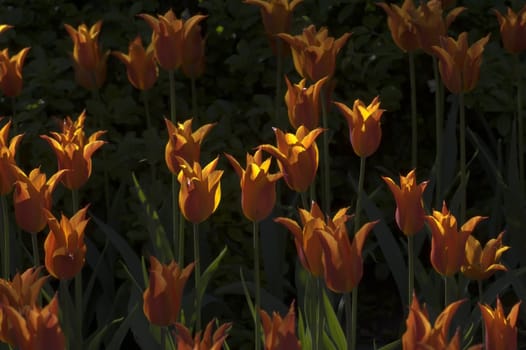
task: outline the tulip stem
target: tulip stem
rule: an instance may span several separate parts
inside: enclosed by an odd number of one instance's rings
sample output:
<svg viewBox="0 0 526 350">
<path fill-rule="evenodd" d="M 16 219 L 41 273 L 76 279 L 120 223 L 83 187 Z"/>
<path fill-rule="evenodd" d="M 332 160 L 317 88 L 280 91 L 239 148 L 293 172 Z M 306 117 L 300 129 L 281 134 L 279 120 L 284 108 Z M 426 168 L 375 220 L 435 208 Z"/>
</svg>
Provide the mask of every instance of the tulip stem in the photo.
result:
<svg viewBox="0 0 526 350">
<path fill-rule="evenodd" d="M 323 295 L 323 291 L 322 278 L 318 276 L 314 278 L 316 278 L 316 295 L 317 299 L 316 304 L 316 329 L 314 330 L 315 334 L 314 345 L 315 345 L 314 349 L 320 349 L 320 343 L 323 325 L 322 322 L 322 311 Z"/>
<path fill-rule="evenodd" d="M 195 329 L 198 333 L 201 329 L 201 313 L 200 280 L 200 260 L 199 237 L 199 228 L 197 223 L 193 223 L 194 252 L 195 270 L 194 269 L 195 279 L 195 285 L 196 295 L 195 306 L 196 324 Z"/>
<path fill-rule="evenodd" d="M 149 104 L 148 91 L 146 90 L 142 90 L 141 93 L 145 110 L 146 118 L 146 122 L 147 128 L 148 130 L 152 129 L 152 125 L 150 111 Z M 155 168 L 153 162 L 149 161 L 151 177 L 152 184 L 155 183 L 155 179 L 156 177 L 155 172 Z"/>
<path fill-rule="evenodd" d="M 168 71 L 169 76 L 170 94 L 170 114 L 171 120 L 173 124 L 176 124 L 176 102 L 175 75 L 175 71 L 173 70 Z"/>
<path fill-rule="evenodd" d="M 477 280 L 478 290 L 479 298 L 479 302 L 482 306 L 483 302 L 483 287 L 482 280 Z M 482 340 L 484 343 L 485 339 L 485 329 L 484 324 L 485 323 L 481 322 L 481 328 Z"/>
<path fill-rule="evenodd" d="M 192 118 L 194 118 L 194 119 L 198 117 L 197 104 L 197 95 L 196 84 L 196 80 L 195 78 L 191 78 L 191 90 L 192 110 Z"/>
<path fill-rule="evenodd" d="M 435 207 L 439 208 L 442 201 L 442 129 L 443 125 L 442 96 L 441 98 L 442 86 L 441 79 L 439 73 L 438 66 L 438 62 L 437 58 L 433 55 L 433 67 L 435 83 L 435 115 L 436 149 L 436 159 L 435 163 L 436 177 L 436 196 Z"/>
<path fill-rule="evenodd" d="M 322 144 L 323 162 L 322 173 L 323 181 L 322 179 L 323 199 L 323 210 L 326 215 L 330 215 L 330 170 L 329 147 L 329 141 L 328 122 L 326 101 L 325 94 L 325 87 L 321 87 L 320 95 L 322 110 L 322 125 L 325 130 L 322 135 Z"/>
<path fill-rule="evenodd" d="M 10 243 L 9 220 L 9 216 L 8 209 L 7 198 L 4 194 L 1 198 L 3 229 L 3 250 L 2 254 L 4 259 L 3 268 L 3 274 L 5 280 L 9 279 L 10 269 Z"/>
<path fill-rule="evenodd" d="M 521 194 L 524 190 L 525 182 L 524 156 L 523 124 L 522 109 L 522 80 L 520 66 L 519 55 L 514 53 L 514 67 L 515 75 L 517 78 L 517 114 L 518 126 L 517 124 L 518 132 L 518 149 L 519 171 L 521 190 Z"/>
<path fill-rule="evenodd" d="M 80 270 L 75 277 L 75 300 L 76 304 L 77 324 L 77 340 L 75 341 L 78 345 L 78 349 L 83 349 L 82 323 L 83 310 L 82 309 L 82 293 L 83 295 L 82 286 L 82 275 Z"/>
<path fill-rule="evenodd" d="M 444 284 L 444 307 L 447 307 L 449 303 L 448 287 L 448 283 L 449 277 L 447 276 L 443 276 Z"/>
<path fill-rule="evenodd" d="M 184 246 L 185 238 L 184 234 L 185 226 L 185 222 L 184 217 L 182 211 L 179 210 L 179 219 L 178 224 L 179 222 L 178 237 L 178 262 L 181 264 L 185 263 L 184 262 Z"/>
<path fill-rule="evenodd" d="M 357 195 L 356 207 L 355 211 L 354 224 L 354 230 L 355 234 L 358 231 L 360 223 L 361 210 L 362 194 L 364 188 L 365 168 L 366 157 L 361 155 L 360 160 L 360 164 L 359 177 Z"/>
<path fill-rule="evenodd" d="M 461 91 L 459 94 L 459 105 L 460 123 L 459 127 L 460 137 L 460 189 L 461 193 L 460 210 L 460 222 L 464 223 L 466 219 L 466 189 L 467 185 L 466 162 L 466 139 L 465 135 L 466 123 L 465 118 L 464 97 L 464 93 Z"/>
<path fill-rule="evenodd" d="M 276 89 L 275 104 L 274 125 L 281 129 L 281 124 L 279 116 L 280 104 L 279 102 L 282 97 L 281 87 L 283 66 L 282 53 L 282 41 L 277 35 L 275 41 L 276 47 Z"/>
<path fill-rule="evenodd" d="M 161 336 L 160 343 L 161 341 L 160 348 L 163 350 L 167 349 L 166 348 L 166 328 L 165 326 L 161 326 L 160 328 L 161 332 Z"/>
<path fill-rule="evenodd" d="M 40 256 L 38 246 L 37 233 L 31 233 L 32 246 L 33 252 L 33 261 L 34 267 L 38 267 L 40 264 Z"/>
<path fill-rule="evenodd" d="M 414 287 L 414 237 L 413 235 L 409 235 L 407 236 L 408 240 L 408 305 L 411 305 Z"/>
<path fill-rule="evenodd" d="M 254 314 L 255 322 L 254 320 L 255 328 L 255 349 L 260 350 L 261 348 L 260 322 L 260 317 L 259 313 L 260 309 L 260 282 L 259 259 L 259 237 L 258 222 L 253 221 L 253 238 L 254 258 L 255 292 L 255 303 Z"/>
<path fill-rule="evenodd" d="M 79 209 L 79 194 L 78 189 L 73 189 L 71 190 L 72 198 L 72 211 L 73 211 L 72 215 L 76 215 L 75 214 Z"/>
<path fill-rule="evenodd" d="M 412 144 L 411 160 L 412 168 L 417 168 L 417 164 L 418 154 L 417 152 L 418 148 L 418 133 L 417 118 L 416 95 L 416 78 L 414 54 L 413 52 L 409 52 L 409 72 L 410 78 L 411 100 L 411 114 L 412 136 Z"/>
<path fill-rule="evenodd" d="M 302 203 L 303 208 L 306 210 L 308 210 L 308 206 L 307 193 L 305 192 L 301 192 L 300 195 Z"/>
</svg>

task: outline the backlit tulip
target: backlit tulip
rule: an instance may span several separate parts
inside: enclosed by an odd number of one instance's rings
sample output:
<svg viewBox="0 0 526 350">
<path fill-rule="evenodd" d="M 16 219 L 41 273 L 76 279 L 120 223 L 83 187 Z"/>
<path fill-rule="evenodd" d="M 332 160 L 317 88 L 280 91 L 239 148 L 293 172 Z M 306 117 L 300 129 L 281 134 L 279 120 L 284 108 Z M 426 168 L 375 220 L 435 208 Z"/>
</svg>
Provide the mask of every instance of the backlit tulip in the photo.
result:
<svg viewBox="0 0 526 350">
<path fill-rule="evenodd" d="M 161 264 L 154 256 L 150 256 L 149 285 L 143 293 L 143 310 L 146 317 L 150 323 L 160 326 L 167 326 L 176 324 L 179 314 L 184 287 L 194 268 L 194 263 L 189 264 L 182 270 L 174 260 L 168 264 Z"/>
<path fill-rule="evenodd" d="M 450 213 L 444 201 L 441 213 L 440 211 L 433 211 L 433 216 L 426 216 L 426 220 L 431 229 L 432 235 L 432 243 L 430 260 L 435 270 L 440 274 L 444 276 L 451 276 L 460 270 L 461 266 L 465 264 L 466 258 L 465 252 L 467 239 L 479 222 L 485 219 L 483 216 L 477 216 L 470 219 L 458 230 L 456 217 Z"/>
<path fill-rule="evenodd" d="M 283 178 L 291 190 L 298 192 L 306 192 L 315 178 L 319 159 L 318 148 L 315 141 L 318 136 L 324 131 L 320 127 L 311 131 L 301 125 L 295 133 L 285 133 L 279 129 L 274 128 L 277 147 L 268 144 L 259 146 L 259 148 L 273 155 L 278 161 L 279 169 L 283 174 Z"/>
<path fill-rule="evenodd" d="M 39 168 L 35 168 L 27 176 L 22 170 L 18 170 L 17 179 L 15 183 L 15 189 L 13 197 L 16 223 L 19 227 L 28 232 L 35 234 L 43 230 L 47 223 L 47 215 L 45 210 L 51 210 L 52 200 L 52 194 L 57 184 L 65 174 L 66 170 L 61 170 L 56 173 L 47 180 L 46 174 L 41 172 Z"/>
<path fill-rule="evenodd" d="M 199 163 L 194 162 L 192 166 L 180 158 L 180 163 L 181 169 L 177 177 L 178 182 L 180 183 L 179 200 L 179 204 L 181 211 L 186 219 L 195 224 L 205 221 L 218 207 L 221 197 L 221 189 L 220 180 L 224 170 L 215 170 L 220 157 L 217 157 L 202 169 Z"/>
<path fill-rule="evenodd" d="M 281 173 L 271 174 L 269 170 L 271 163 L 271 158 L 263 159 L 261 150 L 257 150 L 253 156 L 247 153 L 246 158 L 246 167 L 244 170 L 235 158 L 228 154 L 225 154 L 239 177 L 242 194 L 241 203 L 244 215 L 250 220 L 254 222 L 258 222 L 270 215 L 274 207 L 276 200 L 276 182 L 284 175 Z"/>
<path fill-rule="evenodd" d="M 165 159 L 167 166 L 172 174 L 177 175 L 180 170 L 180 166 L 177 157 L 184 159 L 189 164 L 200 161 L 200 147 L 205 137 L 210 131 L 215 124 L 206 124 L 195 131 L 192 131 L 192 119 L 188 119 L 182 123 L 177 123 L 177 127 L 169 120 L 165 118 L 165 121 L 168 133 L 168 141 L 165 148 Z"/>
<path fill-rule="evenodd" d="M 355 154 L 361 157 L 367 157 L 373 154 L 379 147 L 382 135 L 381 124 L 380 120 L 382 115 L 385 110 L 380 109 L 380 103 L 378 95 L 367 107 L 360 99 L 355 100 L 352 110 L 343 103 L 335 102 L 334 103 L 346 119 L 349 127 L 350 140 Z"/>
<path fill-rule="evenodd" d="M 325 77 L 330 77 L 334 74 L 337 54 L 346 43 L 352 33 L 346 33 L 337 39 L 328 35 L 328 28 L 322 27 L 318 32 L 313 24 L 304 29 L 301 35 L 294 36 L 284 33 L 278 34 L 278 36 L 287 42 L 291 48 L 295 69 L 299 75 L 310 80 L 311 82 L 315 82 Z"/>
<path fill-rule="evenodd" d="M 48 224 L 50 231 L 44 243 L 45 259 L 45 264 L 46 268 L 51 275 L 58 279 L 65 280 L 75 277 L 81 270 L 84 265 L 87 247 L 84 241 L 84 234 L 89 218 L 85 218 L 89 206 L 86 206 L 78 211 L 69 219 L 62 214 L 60 222 L 48 211 Z"/>
<path fill-rule="evenodd" d="M 12 25 L 0 24 L 0 34 L 12 28 L 14 27 Z"/>
<path fill-rule="evenodd" d="M 482 61 L 482 55 L 485 46 L 489 40 L 489 34 L 485 37 L 479 40 L 470 47 L 468 45 L 467 32 L 462 32 L 456 41 L 450 37 L 440 37 L 440 46 L 434 46 L 433 50 L 439 60 L 439 68 L 442 80 L 444 84 L 448 89 L 452 93 L 468 92 L 474 89 L 479 79 L 480 72 L 480 68 Z"/>
<path fill-rule="evenodd" d="M 294 301 L 290 307 L 288 312 L 283 319 L 278 313 L 273 312 L 271 320 L 270 316 L 263 310 L 259 310 L 265 339 L 264 344 L 264 350 L 300 350 L 301 346 L 296 334 L 296 320 L 294 308 Z"/>
<path fill-rule="evenodd" d="M 86 114 L 84 110 L 74 123 L 69 116 L 64 120 L 61 133 L 55 132 L 51 132 L 51 137 L 46 135 L 40 136 L 49 143 L 56 155 L 58 163 L 58 169 L 69 169 L 62 179 L 62 183 L 69 189 L 78 189 L 86 183 L 91 174 L 92 168 L 92 154 L 107 142 L 97 139 L 107 131 L 97 131 L 86 138 L 84 130 L 84 125 Z"/>
<path fill-rule="evenodd" d="M 479 305 L 484 323 L 485 331 L 485 349 L 488 350 L 513 349 L 517 349 L 517 327 L 516 325 L 521 301 L 517 302 L 511 309 L 507 317 L 506 318 L 502 304 L 498 297 L 496 303 L 496 308 L 492 309 L 489 305 Z"/>
<path fill-rule="evenodd" d="M 388 26 L 395 44 L 402 50 L 408 52 L 414 51 L 419 48 L 419 45 L 416 32 L 416 28 L 411 20 L 411 13 L 416 10 L 413 0 L 405 0 L 400 8 L 397 4 L 378 3 L 377 5 L 381 7 L 385 11 L 388 16 Z"/>
<path fill-rule="evenodd" d="M 417 184 L 416 179 L 415 168 L 405 176 L 400 175 L 400 186 L 396 185 L 392 179 L 387 177 L 382 177 L 395 197 L 396 204 L 397 206 L 395 214 L 396 222 L 399 228 L 405 235 L 410 236 L 416 234 L 423 228 L 425 220 L 425 214 L 422 197 L 428 182 L 427 181 Z"/>
<path fill-rule="evenodd" d="M 509 246 L 505 246 L 502 244 L 502 240 L 504 232 L 501 232 L 496 239 L 493 238 L 488 241 L 483 250 L 479 241 L 471 235 L 468 237 L 465 249 L 466 258 L 466 262 L 461 269 L 462 273 L 469 278 L 475 280 L 483 280 L 488 278 L 498 270 L 507 271 L 507 268 L 503 265 L 499 263 L 502 254 L 510 248 Z"/>
<path fill-rule="evenodd" d="M 526 50 L 526 3 L 517 14 L 511 9 L 507 7 L 507 12 L 504 16 L 497 10 L 494 11 L 500 26 L 500 31 L 504 49 L 511 53 L 519 53 Z"/>
<path fill-rule="evenodd" d="M 191 331 L 183 325 L 179 323 L 175 323 L 176 330 L 177 350 L 220 350 L 223 348 L 223 344 L 228 336 L 228 333 L 233 323 L 226 323 L 220 326 L 212 333 L 213 327 L 216 322 L 215 318 L 208 323 L 204 333 L 198 332 L 192 339 Z"/>
<path fill-rule="evenodd" d="M 208 16 L 194 15 L 184 22 L 183 35 L 182 60 L 182 68 L 183 72 L 188 78 L 195 79 L 202 75 L 204 73 L 205 65 L 205 41 L 201 33 L 201 26 L 198 24 Z"/>
<path fill-rule="evenodd" d="M 158 68 L 154 58 L 153 46 L 151 44 L 145 49 L 139 36 L 129 44 L 129 53 L 125 54 L 121 52 L 113 52 L 112 54 L 125 64 L 127 69 L 127 75 L 130 82 L 134 87 L 140 90 L 149 90 L 155 83 L 158 76 Z"/>
<path fill-rule="evenodd" d="M 10 57 L 7 49 L 0 51 L 0 88 L 6 97 L 15 97 L 20 95 L 23 85 L 22 70 L 26 56 L 30 49 L 29 47 L 23 49 L 14 56 Z"/>
<path fill-rule="evenodd" d="M 11 192 L 14 184 L 17 178 L 17 172 L 15 166 L 16 164 L 15 157 L 18 146 L 22 140 L 23 134 L 16 135 L 9 140 L 9 132 L 12 121 L 10 119 L 0 130 L 0 195 L 5 195 Z"/>
<path fill-rule="evenodd" d="M 328 79 L 327 77 L 323 78 L 306 88 L 306 79 L 302 79 L 299 84 L 291 84 L 288 78 L 285 77 L 287 85 L 287 91 L 284 98 L 287 106 L 289 121 L 293 128 L 297 129 L 303 124 L 307 129 L 312 130 L 319 126 L 320 102 L 320 93 L 322 88 Z"/>
</svg>

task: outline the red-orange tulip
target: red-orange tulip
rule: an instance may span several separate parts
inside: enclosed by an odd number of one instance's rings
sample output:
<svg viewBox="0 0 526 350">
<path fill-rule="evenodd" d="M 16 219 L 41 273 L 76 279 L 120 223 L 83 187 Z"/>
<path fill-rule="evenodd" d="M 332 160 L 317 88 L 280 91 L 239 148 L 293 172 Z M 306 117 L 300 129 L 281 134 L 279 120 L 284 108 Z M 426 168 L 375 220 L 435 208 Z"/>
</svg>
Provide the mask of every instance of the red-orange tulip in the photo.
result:
<svg viewBox="0 0 526 350">
<path fill-rule="evenodd" d="M 263 310 L 259 310 L 265 339 L 264 344 L 264 350 L 301 350 L 301 345 L 296 335 L 296 320 L 294 308 L 294 301 L 290 307 L 288 312 L 283 319 L 278 313 L 273 312 L 271 320 L 270 316 Z"/>
<path fill-rule="evenodd" d="M 475 280 L 483 280 L 488 278 L 498 270 L 507 271 L 507 268 L 503 265 L 499 263 L 502 254 L 510 248 L 509 246 L 505 246 L 502 244 L 502 240 L 504 232 L 501 232 L 496 239 L 491 239 L 488 241 L 483 250 L 479 241 L 471 235 L 468 237 L 465 250 L 466 256 L 466 262 L 461 269 L 462 273 L 469 278 Z"/>
<path fill-rule="evenodd" d="M 15 158 L 16 152 L 19 144 L 22 139 L 23 133 L 15 136 L 9 140 L 9 132 L 12 121 L 10 119 L 0 130 L 0 195 L 5 195 L 11 192 L 14 184 L 17 179 L 16 163 Z"/>
<path fill-rule="evenodd" d="M 126 65 L 128 78 L 131 84 L 136 88 L 140 90 L 148 90 L 154 85 L 158 77 L 158 68 L 154 56 L 153 46 L 150 45 L 145 49 L 142 43 L 140 36 L 138 36 L 129 44 L 129 53 L 125 54 L 117 51 L 111 53 Z"/>
<path fill-rule="evenodd" d="M 150 256 L 150 262 L 149 285 L 143 294 L 143 311 L 150 323 L 160 326 L 164 326 L 175 325 L 179 314 L 184 287 L 194 267 L 194 263 L 190 264 L 182 270 L 177 263 L 173 261 L 167 265 L 160 263 L 154 256 Z"/>
<path fill-rule="evenodd" d="M 409 52 L 414 51 L 419 48 L 418 37 L 417 39 L 416 28 L 412 22 L 411 15 L 416 9 L 413 0 L 405 0 L 400 8 L 397 4 L 377 3 L 386 13 L 388 16 L 388 25 L 393 39 L 395 43 L 401 50 Z"/>
<path fill-rule="evenodd" d="M 489 305 L 479 305 L 484 323 L 485 329 L 485 350 L 517 349 L 517 327 L 516 325 L 521 301 L 517 302 L 510 311 L 507 317 L 505 316 L 501 301 L 498 297 L 496 303 L 496 308 L 492 309 Z"/>
<path fill-rule="evenodd" d="M 25 59 L 30 48 L 26 47 L 15 55 L 10 57 L 7 49 L 0 51 L 0 88 L 4 94 L 9 97 L 15 97 L 20 95 L 23 86 L 22 71 Z"/>
<path fill-rule="evenodd" d="M 293 128 L 297 129 L 302 125 L 311 131 L 319 126 L 320 102 L 320 93 L 323 86 L 324 86 L 328 79 L 327 77 L 323 78 L 306 88 L 306 79 L 301 80 L 299 84 L 291 84 L 288 78 L 285 77 L 288 88 L 284 98 L 288 109 L 288 113 L 289 121 Z"/>
<path fill-rule="evenodd" d="M 189 78 L 196 79 L 204 73 L 205 65 L 205 40 L 201 34 L 201 26 L 198 24 L 208 16 L 201 15 L 195 15 L 184 22 L 183 35 L 182 60 L 182 69 L 184 74 Z"/>
<path fill-rule="evenodd" d="M 504 49 L 511 53 L 519 53 L 526 50 L 526 3 L 517 14 L 512 9 L 508 8 L 506 15 L 502 15 L 498 10 L 494 10 L 494 12 L 497 17 L 500 27 L 500 31 Z"/>
<path fill-rule="evenodd" d="M 230 330 L 232 323 L 226 323 L 218 327 L 212 335 L 212 331 L 216 320 L 212 319 L 208 324 L 203 335 L 200 331 L 192 339 L 191 331 L 178 322 L 175 326 L 177 331 L 176 335 L 177 345 L 177 350 L 221 350 Z"/>
</svg>

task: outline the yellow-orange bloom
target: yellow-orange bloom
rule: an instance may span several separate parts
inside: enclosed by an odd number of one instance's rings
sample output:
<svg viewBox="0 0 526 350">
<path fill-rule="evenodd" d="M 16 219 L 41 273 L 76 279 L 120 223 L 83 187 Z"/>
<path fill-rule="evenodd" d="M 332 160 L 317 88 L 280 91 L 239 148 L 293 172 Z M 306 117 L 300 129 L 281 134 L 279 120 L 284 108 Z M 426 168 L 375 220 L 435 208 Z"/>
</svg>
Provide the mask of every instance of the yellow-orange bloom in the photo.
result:
<svg viewBox="0 0 526 350">
<path fill-rule="evenodd" d="M 508 7 L 506 15 L 502 15 L 498 10 L 494 10 L 494 12 L 497 17 L 500 27 L 501 38 L 503 43 L 504 49 L 511 53 L 519 53 L 526 50 L 526 3 L 517 14 Z"/>
<path fill-rule="evenodd" d="M 466 259 L 466 263 L 461 268 L 462 273 L 469 278 L 475 280 L 483 280 L 488 278 L 498 270 L 507 271 L 507 268 L 503 265 L 499 263 L 502 254 L 510 248 L 509 246 L 505 246 L 502 244 L 502 240 L 504 232 L 501 232 L 496 239 L 493 238 L 488 241 L 483 250 L 479 241 L 471 235 L 468 237 L 465 249 Z"/>
<path fill-rule="evenodd" d="M 35 234 L 43 230 L 47 223 L 47 215 L 45 210 L 51 210 L 52 200 L 52 194 L 57 184 L 65 174 L 66 170 L 61 170 L 56 173 L 47 180 L 46 174 L 41 172 L 39 168 L 35 168 L 30 172 L 28 177 L 22 170 L 17 169 L 17 180 L 15 183 L 15 189 L 13 197 L 15 214 L 16 221 L 19 227 L 28 232 Z"/>
<path fill-rule="evenodd" d="M 468 45 L 467 32 L 462 32 L 456 41 L 450 37 L 440 37 L 440 46 L 434 46 L 433 50 L 439 60 L 439 68 L 442 80 L 444 84 L 448 89 L 452 93 L 468 92 L 474 89 L 479 79 L 480 72 L 480 68 L 482 61 L 482 55 L 485 46 L 489 40 L 490 34 L 479 40 L 470 47 Z"/>
<path fill-rule="evenodd" d="M 5 195 L 11 192 L 14 184 L 17 179 L 16 163 L 15 159 L 16 151 L 24 134 L 20 134 L 15 136 L 9 140 L 9 132 L 12 121 L 10 119 L 0 130 L 0 195 Z"/>
<path fill-rule="evenodd" d="M 153 47 L 151 44 L 145 49 L 142 43 L 140 36 L 138 36 L 129 44 L 129 53 L 125 54 L 117 51 L 111 53 L 126 65 L 128 78 L 131 84 L 136 88 L 140 90 L 148 90 L 154 85 L 158 77 L 158 68 L 155 61 Z"/>
<path fill-rule="evenodd" d="M 176 324 L 180 310 L 184 287 L 194 267 L 194 263 L 189 264 L 182 270 L 174 260 L 168 264 L 161 264 L 154 256 L 150 256 L 149 285 L 143 293 L 143 310 L 146 317 L 150 323 L 160 326 L 167 326 Z"/>
<path fill-rule="evenodd" d="M 224 170 L 215 170 L 220 157 L 217 157 L 202 169 L 199 163 L 194 162 L 192 167 L 183 159 L 179 157 L 181 169 L 177 177 L 178 182 L 180 183 L 179 200 L 179 204 L 181 211 L 186 219 L 191 222 L 196 224 L 205 221 L 218 207 L 221 197 L 221 191 L 220 180 Z"/>
<path fill-rule="evenodd" d="M 415 27 L 411 20 L 411 13 L 416 10 L 413 0 L 405 0 L 400 8 L 397 4 L 377 3 L 386 13 L 388 16 L 388 26 L 395 44 L 402 50 L 408 52 L 414 51 L 419 48 L 419 45 Z"/>
<path fill-rule="evenodd" d="M 517 349 L 517 329 L 516 324 L 519 312 L 521 301 L 517 302 L 510 311 L 507 317 L 505 316 L 501 301 L 498 297 L 496 303 L 496 308 L 492 309 L 489 305 L 485 305 L 479 304 L 485 328 L 485 349 L 488 350 L 513 349 Z"/>
<path fill-rule="evenodd" d="M 250 220 L 254 222 L 258 222 L 270 215 L 274 207 L 276 199 L 276 183 L 283 175 L 282 173 L 270 174 L 269 170 L 271 163 L 271 158 L 263 159 L 261 150 L 257 150 L 253 156 L 247 153 L 246 158 L 246 167 L 244 170 L 235 158 L 228 154 L 224 154 L 230 162 L 240 179 L 240 185 L 242 193 L 241 199 L 242 209 L 245 216 Z"/>
<path fill-rule="evenodd" d="M 451 276 L 460 270 L 461 266 L 465 264 L 466 256 L 465 252 L 467 239 L 479 222 L 485 219 L 483 216 L 477 216 L 470 219 L 458 230 L 456 217 L 450 213 L 444 201 L 441 213 L 440 211 L 433 211 L 433 216 L 426 216 L 426 220 L 431 228 L 432 234 L 432 243 L 430 260 L 435 270 L 440 274 L 444 276 Z"/>
<path fill-rule="evenodd" d="M 380 109 L 379 95 L 373 99 L 373 101 L 366 107 L 363 102 L 358 99 L 354 101 L 352 110 L 345 104 L 337 102 L 333 102 L 338 108 L 348 122 L 350 139 L 355 154 L 361 157 L 367 157 L 373 154 L 379 147 L 382 135 L 381 124 L 380 120 L 382 115 L 385 110 Z"/>
<path fill-rule="evenodd" d="M 84 241 L 84 232 L 89 220 L 86 215 L 89 205 L 76 212 L 70 219 L 62 215 L 60 223 L 51 212 L 47 211 L 48 223 L 50 230 L 44 243 L 45 259 L 45 264 L 46 268 L 51 275 L 58 279 L 64 280 L 73 278 L 79 273 L 84 265 L 87 247 Z"/>
<path fill-rule="evenodd" d="M 12 28 L 14 27 L 12 25 L 0 24 L 0 34 Z"/>
<path fill-rule="evenodd" d="M 327 77 L 323 78 L 306 88 L 306 79 L 302 79 L 299 84 L 291 84 L 288 78 L 286 77 L 287 89 L 284 99 L 288 109 L 288 113 L 289 121 L 293 128 L 297 129 L 303 124 L 307 129 L 312 130 L 319 126 L 320 100 L 320 93 L 322 88 L 328 79 Z"/>
<path fill-rule="evenodd" d="M 10 57 L 7 49 L 0 51 L 0 88 L 4 94 L 9 97 L 15 97 L 20 95 L 23 85 L 22 70 L 26 56 L 30 48 L 26 47 L 15 55 Z"/>
<path fill-rule="evenodd" d="M 74 44 L 72 57 L 74 62 L 75 76 L 77 83 L 87 89 L 92 90 L 100 88 L 103 84 L 106 77 L 107 61 L 110 51 L 103 52 L 99 46 L 98 39 L 102 24 L 101 20 L 89 28 L 85 24 L 81 24 L 76 31 L 70 24 L 63 24 L 66 30 L 70 36 Z"/>
<path fill-rule="evenodd" d="M 205 40 L 201 34 L 201 26 L 198 24 L 208 16 L 201 15 L 194 15 L 184 22 L 183 35 L 182 60 L 182 69 L 184 74 L 189 78 L 196 79 L 204 73 L 205 65 Z"/>
<path fill-rule="evenodd" d="M 388 177 L 382 177 L 395 197 L 396 204 L 397 206 L 395 214 L 396 223 L 400 229 L 405 235 L 410 236 L 416 234 L 423 228 L 425 221 L 425 214 L 422 197 L 428 182 L 426 181 L 417 185 L 415 169 L 414 169 L 405 176 L 400 175 L 400 186 L 396 185 L 394 181 Z"/>
<path fill-rule="evenodd" d="M 175 326 L 177 331 L 176 336 L 178 350 L 221 350 L 224 342 L 228 336 L 228 333 L 233 323 L 226 323 L 217 328 L 213 334 L 212 333 L 213 327 L 216 321 L 215 318 L 208 323 L 203 335 L 200 331 L 192 339 L 191 331 L 178 322 Z"/>
<path fill-rule="evenodd" d="M 167 166 L 172 174 L 177 175 L 180 170 L 180 166 L 177 157 L 184 159 L 189 164 L 200 161 L 200 146 L 206 136 L 215 124 L 205 124 L 194 132 L 192 130 L 192 119 L 188 119 L 182 123 L 177 123 L 177 127 L 169 120 L 165 118 L 165 121 L 168 133 L 168 141 L 165 148 L 165 159 Z"/>
<path fill-rule="evenodd" d="M 278 34 L 278 36 L 287 42 L 291 49 L 295 68 L 298 74 L 303 77 L 315 82 L 325 77 L 330 77 L 334 74 L 337 54 L 346 43 L 352 33 L 346 33 L 337 39 L 329 36 L 327 28 L 323 27 L 317 32 L 314 24 L 304 28 L 302 35 L 293 36 L 285 33 Z"/>
<path fill-rule="evenodd" d="M 283 319 L 278 313 L 273 312 L 271 320 L 270 316 L 263 310 L 259 310 L 265 339 L 264 344 L 264 350 L 301 350 L 301 345 L 296 335 L 296 320 L 294 308 L 294 301 L 290 307 L 288 312 Z"/>
<path fill-rule="evenodd" d="M 55 152 L 58 163 L 58 169 L 69 169 L 62 179 L 62 183 L 69 189 L 78 189 L 86 183 L 91 174 L 92 168 L 92 154 L 107 142 L 97 139 L 107 131 L 98 131 L 86 138 L 84 130 L 84 125 L 86 114 L 84 110 L 74 123 L 69 116 L 66 118 L 62 126 L 62 133 L 55 132 L 51 132 L 51 137 L 46 135 L 40 136 L 47 141 Z"/>
<path fill-rule="evenodd" d="M 318 165 L 319 157 L 318 148 L 315 141 L 318 136 L 323 132 L 323 129 L 317 128 L 311 131 L 301 125 L 295 133 L 285 133 L 278 128 L 274 128 L 277 147 L 267 144 L 259 146 L 259 149 L 266 151 L 275 157 L 278 161 L 279 169 L 283 174 L 283 178 L 291 190 L 298 192 L 306 192 L 315 178 Z"/>
</svg>

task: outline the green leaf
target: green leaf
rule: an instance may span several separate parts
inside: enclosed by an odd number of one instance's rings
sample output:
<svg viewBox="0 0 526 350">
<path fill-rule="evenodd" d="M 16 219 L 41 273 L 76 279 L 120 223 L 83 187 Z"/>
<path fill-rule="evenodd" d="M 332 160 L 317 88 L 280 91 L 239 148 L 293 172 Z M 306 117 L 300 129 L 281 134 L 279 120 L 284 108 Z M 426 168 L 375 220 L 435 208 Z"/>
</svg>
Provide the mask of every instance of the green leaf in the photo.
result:
<svg viewBox="0 0 526 350">
<path fill-rule="evenodd" d="M 400 348 L 402 344 L 401 343 L 401 339 L 398 339 L 394 341 L 388 344 L 387 344 L 380 348 L 377 349 L 379 350 L 391 350 L 398 349 Z"/>
<path fill-rule="evenodd" d="M 100 344 L 103 338 L 103 337 L 110 327 L 120 322 L 125 318 L 121 317 L 112 321 L 111 322 L 100 329 L 88 340 L 88 344 L 87 349 L 89 350 L 93 350 L 100 349 Z M 111 348 L 118 348 L 116 347 L 108 347 Z M 127 330 L 129 328 L 126 328 L 126 332 Z"/>
<path fill-rule="evenodd" d="M 327 325 L 326 329 L 328 335 L 335 345 L 335 349 L 347 349 L 347 340 L 332 306 L 327 295 L 325 291 L 323 291 L 323 304 L 324 308 L 325 318 Z M 329 345 L 325 340 L 325 335 L 324 338 L 324 344 L 328 350 L 327 345 Z"/>
<path fill-rule="evenodd" d="M 136 304 L 128 313 L 126 317 L 121 323 L 118 329 L 114 333 L 110 342 L 107 347 L 109 349 L 117 349 L 121 348 L 121 345 L 127 333 L 130 328 L 131 322 L 136 313 L 138 309 L 139 304 Z"/>
<path fill-rule="evenodd" d="M 227 253 L 227 248 L 226 245 L 218 255 L 210 264 L 203 273 L 199 282 L 197 294 L 198 298 L 202 298 L 209 283 L 213 275 L 218 268 L 221 261 Z"/>
</svg>

